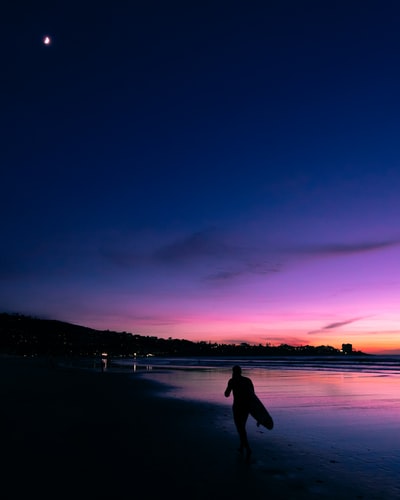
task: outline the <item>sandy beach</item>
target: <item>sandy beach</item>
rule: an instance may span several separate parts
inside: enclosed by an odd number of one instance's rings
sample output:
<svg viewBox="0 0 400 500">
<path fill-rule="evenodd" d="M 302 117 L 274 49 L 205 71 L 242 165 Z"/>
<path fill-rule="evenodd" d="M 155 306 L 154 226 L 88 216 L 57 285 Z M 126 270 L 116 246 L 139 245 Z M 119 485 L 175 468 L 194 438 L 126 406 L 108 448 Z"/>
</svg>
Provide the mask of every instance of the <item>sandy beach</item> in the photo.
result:
<svg viewBox="0 0 400 500">
<path fill-rule="evenodd" d="M 1 484 L 5 499 L 17 499 L 32 496 L 40 498 L 122 498 L 143 495 L 150 499 L 168 496 L 176 498 L 334 499 L 399 499 L 400 495 L 398 488 L 374 480 L 375 463 L 361 464 L 350 457 L 321 453 L 312 447 L 297 446 L 291 441 L 270 439 L 267 430 L 252 431 L 253 457 L 249 464 L 237 452 L 237 438 L 228 407 L 168 397 L 163 386 L 140 375 L 60 368 L 40 359 L 19 359 L 3 357 L 0 364 L 1 375 L 3 480 Z"/>
</svg>

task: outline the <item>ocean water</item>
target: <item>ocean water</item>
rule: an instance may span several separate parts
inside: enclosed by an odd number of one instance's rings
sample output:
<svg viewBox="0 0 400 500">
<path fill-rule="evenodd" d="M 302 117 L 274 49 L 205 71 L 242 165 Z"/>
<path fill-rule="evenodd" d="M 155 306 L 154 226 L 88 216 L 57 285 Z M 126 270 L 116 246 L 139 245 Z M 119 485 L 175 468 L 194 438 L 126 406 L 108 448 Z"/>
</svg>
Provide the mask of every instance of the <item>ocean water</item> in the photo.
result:
<svg viewBox="0 0 400 500">
<path fill-rule="evenodd" d="M 121 368 L 137 375 L 150 378 L 167 385 L 166 396 L 207 402 L 231 408 L 232 400 L 223 396 L 233 365 L 240 364 L 244 375 L 252 379 L 256 393 L 274 418 L 274 434 L 294 438 L 299 442 L 314 444 L 320 448 L 339 446 L 342 452 L 358 450 L 372 450 L 376 453 L 388 454 L 400 464 L 400 356 L 347 356 L 338 357 L 226 358 L 152 358 L 118 361 L 113 369 Z"/>
<path fill-rule="evenodd" d="M 282 413 L 293 412 L 307 414 L 318 412 L 321 418 L 335 410 L 335 419 L 339 411 L 345 417 L 347 411 L 364 412 L 363 417 L 378 423 L 384 414 L 386 421 L 391 422 L 399 416 L 400 404 L 400 356 L 347 356 L 342 358 L 328 357 L 236 358 L 147 358 L 112 362 L 113 369 L 122 369 L 146 376 L 168 385 L 169 392 L 184 398 L 199 400 L 220 404 L 225 402 L 223 395 L 233 365 L 238 364 L 242 367 L 243 375 L 251 377 L 257 394 L 272 411 Z"/>
</svg>

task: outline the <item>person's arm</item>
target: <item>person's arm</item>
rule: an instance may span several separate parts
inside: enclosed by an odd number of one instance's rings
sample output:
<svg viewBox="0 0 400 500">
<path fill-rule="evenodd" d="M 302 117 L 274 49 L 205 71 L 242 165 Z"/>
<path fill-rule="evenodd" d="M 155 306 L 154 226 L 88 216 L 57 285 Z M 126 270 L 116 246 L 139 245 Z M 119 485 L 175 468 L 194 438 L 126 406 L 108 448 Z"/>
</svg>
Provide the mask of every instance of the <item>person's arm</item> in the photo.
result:
<svg viewBox="0 0 400 500">
<path fill-rule="evenodd" d="M 229 380 L 228 383 L 227 387 L 224 393 L 225 397 L 229 397 L 232 390 L 231 384 L 231 380 Z"/>
</svg>

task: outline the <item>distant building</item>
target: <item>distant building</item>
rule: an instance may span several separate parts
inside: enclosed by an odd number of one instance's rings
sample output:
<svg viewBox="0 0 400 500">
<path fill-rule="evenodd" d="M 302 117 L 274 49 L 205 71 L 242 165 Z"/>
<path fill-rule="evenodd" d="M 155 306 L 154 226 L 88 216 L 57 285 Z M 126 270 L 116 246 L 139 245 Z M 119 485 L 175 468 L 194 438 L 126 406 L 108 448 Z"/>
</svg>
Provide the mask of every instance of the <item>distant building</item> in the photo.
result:
<svg viewBox="0 0 400 500">
<path fill-rule="evenodd" d="M 345 354 L 351 354 L 353 352 L 352 345 L 353 344 L 342 344 L 342 352 Z"/>
</svg>

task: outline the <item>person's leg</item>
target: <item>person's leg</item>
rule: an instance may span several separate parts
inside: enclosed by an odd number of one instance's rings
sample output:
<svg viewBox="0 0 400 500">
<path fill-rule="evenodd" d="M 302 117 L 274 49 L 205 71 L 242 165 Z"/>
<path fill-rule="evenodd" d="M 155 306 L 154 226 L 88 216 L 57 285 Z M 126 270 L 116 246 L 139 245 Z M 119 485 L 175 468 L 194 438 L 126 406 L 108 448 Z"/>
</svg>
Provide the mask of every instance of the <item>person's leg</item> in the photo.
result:
<svg viewBox="0 0 400 500">
<path fill-rule="evenodd" d="M 233 413 L 234 415 L 234 420 L 239 436 L 240 442 L 240 446 L 239 451 L 241 452 L 245 449 L 248 457 L 251 453 L 251 450 L 248 441 L 247 433 L 246 428 L 246 424 L 248 417 L 248 412 L 238 409 L 234 409 Z"/>
</svg>

